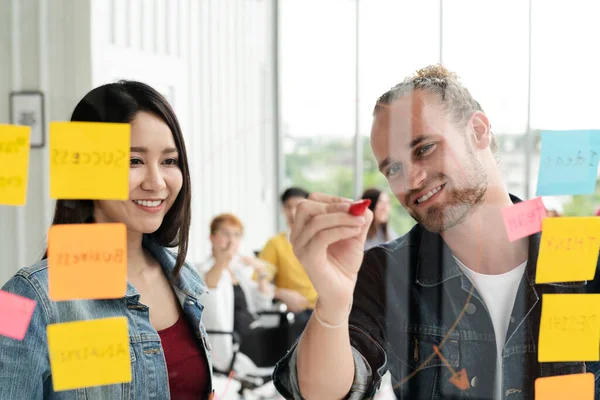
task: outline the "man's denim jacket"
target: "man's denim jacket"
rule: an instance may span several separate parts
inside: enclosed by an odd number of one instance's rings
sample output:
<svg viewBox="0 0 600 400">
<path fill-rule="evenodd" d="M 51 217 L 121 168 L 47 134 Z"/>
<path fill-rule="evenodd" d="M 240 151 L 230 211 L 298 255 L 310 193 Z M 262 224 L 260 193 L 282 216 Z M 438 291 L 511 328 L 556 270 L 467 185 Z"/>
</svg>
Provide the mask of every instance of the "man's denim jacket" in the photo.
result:
<svg viewBox="0 0 600 400">
<path fill-rule="evenodd" d="M 350 334 L 355 366 L 355 379 L 348 399 L 361 399 L 373 397 L 384 373 L 390 371 L 396 397 L 400 399 L 420 400 L 441 399 L 493 399 L 496 368 L 496 345 L 492 322 L 483 300 L 457 265 L 440 235 L 429 232 L 418 224 L 406 235 L 390 243 L 367 251 L 358 278 L 350 320 Z M 553 363 L 539 363 L 537 354 L 542 294 L 547 293 L 598 293 L 597 281 L 554 284 L 534 284 L 540 234 L 530 236 L 529 256 L 526 270 L 520 284 L 510 320 L 503 352 L 503 375 L 502 386 L 503 400 L 532 400 L 534 396 L 534 382 L 537 377 L 587 372 L 595 373 L 596 399 L 600 398 L 598 384 L 598 363 L 571 362 Z M 274 382 L 279 392 L 286 398 L 300 399 L 296 366 L 296 344 L 277 365 L 274 375 Z M 433 345 L 437 346 L 454 371 L 466 370 L 469 383 L 469 390 L 461 391 L 449 381 L 452 375 L 449 369 L 434 352 Z"/>
<path fill-rule="evenodd" d="M 141 400 L 151 399 L 164 400 L 170 398 L 167 368 L 159 335 L 150 323 L 148 307 L 139 302 L 140 295 L 134 287 L 128 283 L 125 297 L 111 300 L 85 300 L 56 302 L 49 299 L 47 261 L 43 260 L 35 265 L 20 270 L 2 289 L 37 301 L 34 313 L 24 340 L 18 341 L 0 335 L 0 399 L 21 400 L 118 400 L 122 399 Z M 46 336 L 46 327 L 50 324 L 112 317 L 123 316 L 128 318 L 132 379 L 130 383 L 108 385 L 56 392 L 53 391 Z M 170 280 L 186 317 L 193 328 L 198 341 L 206 356 L 211 370 L 210 346 L 201 319 L 203 307 L 199 298 L 206 290 L 206 286 L 195 270 L 187 264 L 181 269 L 179 278 L 170 279 L 171 273 L 175 265 L 176 256 L 165 248 L 156 244 L 148 237 L 144 237 L 144 245 L 155 257 Z"/>
</svg>

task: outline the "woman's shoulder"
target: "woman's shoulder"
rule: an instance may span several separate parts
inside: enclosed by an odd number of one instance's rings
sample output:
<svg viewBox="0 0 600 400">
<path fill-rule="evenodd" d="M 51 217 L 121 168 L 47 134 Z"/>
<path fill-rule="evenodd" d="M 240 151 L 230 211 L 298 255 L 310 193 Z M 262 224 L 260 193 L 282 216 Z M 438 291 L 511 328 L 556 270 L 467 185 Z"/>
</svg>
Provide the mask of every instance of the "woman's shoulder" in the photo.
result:
<svg viewBox="0 0 600 400">
<path fill-rule="evenodd" d="M 48 271 L 47 260 L 42 260 L 30 266 L 22 268 L 19 270 L 3 285 L 1 289 L 6 292 L 33 300 L 40 306 L 35 309 L 39 308 L 47 321 L 52 313 L 53 303 L 49 298 L 48 285 Z"/>
<path fill-rule="evenodd" d="M 207 291 L 207 288 L 203 278 L 202 277 L 202 272 L 195 266 L 187 260 L 183 264 L 180 272 L 180 276 L 187 285 L 195 292 L 201 294 Z M 175 254 L 172 255 L 176 258 Z"/>
<path fill-rule="evenodd" d="M 42 259 L 31 265 L 27 267 L 22 268 L 17 271 L 16 275 L 19 275 L 29 277 L 36 275 L 37 276 L 47 276 L 48 264 L 48 259 Z"/>
<path fill-rule="evenodd" d="M 47 294 L 48 284 L 48 264 L 46 258 L 30 266 L 22 268 L 14 274 L 3 287 L 3 290 L 12 291 L 16 289 L 26 292 L 33 288 L 40 295 Z M 12 290 L 6 290 L 8 289 L 14 289 Z"/>
</svg>

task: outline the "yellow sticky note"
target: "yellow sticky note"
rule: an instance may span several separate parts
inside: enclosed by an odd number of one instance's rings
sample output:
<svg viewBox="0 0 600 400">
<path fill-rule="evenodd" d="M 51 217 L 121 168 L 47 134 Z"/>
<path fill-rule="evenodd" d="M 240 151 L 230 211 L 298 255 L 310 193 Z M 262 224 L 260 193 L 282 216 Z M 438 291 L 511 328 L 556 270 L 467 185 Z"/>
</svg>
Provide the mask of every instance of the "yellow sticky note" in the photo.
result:
<svg viewBox="0 0 600 400">
<path fill-rule="evenodd" d="M 53 324 L 47 326 L 47 337 L 53 386 L 55 391 L 70 390 L 80 388 L 129 382 L 132 380 L 127 317 L 115 317 L 111 318 Z"/>
<path fill-rule="evenodd" d="M 581 400 L 594 400 L 594 385 L 595 381 L 593 373 L 584 373 L 582 374 L 575 374 L 554 376 L 537 378 L 535 382 L 535 400 L 562 400 L 566 399 Z"/>
<path fill-rule="evenodd" d="M 544 294 L 542 298 L 542 307 L 539 338 L 538 358 L 539 362 L 599 361 L 600 357 L 599 349 L 600 343 L 600 294 Z"/>
<path fill-rule="evenodd" d="M 30 138 L 31 129 L 27 126 L 5 125 L 0 124 L 0 204 L 5 205 L 24 205 L 26 201 L 26 197 L 28 177 Z"/>
<path fill-rule="evenodd" d="M 536 274 L 536 283 L 564 282 L 590 280 L 594 279 L 600 246 L 600 217 L 561 217 L 559 218 L 544 218 L 542 224 L 542 230 Z"/>
<path fill-rule="evenodd" d="M 127 200 L 128 196 L 130 141 L 130 125 L 113 123 L 67 122 L 51 122 L 50 127 L 50 197 L 57 199 L 72 199 Z"/>
</svg>

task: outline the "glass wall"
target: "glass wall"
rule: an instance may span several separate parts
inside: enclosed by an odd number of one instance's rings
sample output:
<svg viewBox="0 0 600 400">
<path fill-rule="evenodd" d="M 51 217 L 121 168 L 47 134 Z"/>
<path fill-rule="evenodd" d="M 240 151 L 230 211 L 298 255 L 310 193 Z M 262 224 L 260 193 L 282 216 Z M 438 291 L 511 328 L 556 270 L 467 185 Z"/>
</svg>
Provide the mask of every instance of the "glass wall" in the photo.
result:
<svg viewBox="0 0 600 400">
<path fill-rule="evenodd" d="M 281 138 L 285 155 L 285 177 L 281 181 L 286 187 L 292 185 L 304 187 L 308 190 L 339 194 L 351 198 L 353 190 L 354 143 L 355 127 L 355 2 L 346 0 L 308 0 L 304 1 L 280 1 L 279 41 Z"/>
<path fill-rule="evenodd" d="M 282 133 L 285 146 L 285 185 L 301 185 L 310 189 L 347 197 L 369 186 L 389 190 L 387 183 L 378 170 L 369 145 L 371 114 L 376 98 L 421 67 L 441 62 L 449 69 L 457 73 L 489 117 L 499 145 L 499 159 L 508 191 L 524 199 L 535 196 L 540 153 L 539 131 L 551 129 L 592 129 L 600 127 L 599 99 L 600 83 L 592 68 L 600 63 L 600 53 L 592 51 L 600 34 L 600 27 L 595 20 L 600 11 L 600 3 L 592 0 L 580 0 L 572 2 L 537 0 L 458 0 L 454 1 L 434 0 L 408 1 L 386 0 L 338 0 L 303 2 L 280 0 L 280 79 Z M 591 215 L 600 204 L 600 196 L 543 197 L 547 207 L 568 215 Z M 392 196 L 393 210 L 390 224 L 399 233 L 404 233 L 414 223 Z M 361 188 L 355 188 L 354 170 L 362 165 Z M 362 161 L 355 156 L 355 133 L 360 139 Z"/>
<path fill-rule="evenodd" d="M 596 66 L 600 65 L 600 53 L 596 51 L 600 32 L 598 17 L 600 13 L 600 3 L 593 0 L 576 0 L 571 2 L 538 0 L 532 0 L 532 64 L 531 87 L 531 126 L 535 131 L 550 130 L 600 129 L 600 100 L 598 96 L 600 92 L 600 81 L 597 77 Z M 593 215 L 600 206 L 600 193 L 596 184 L 596 194 L 583 196 L 566 196 L 544 199 L 546 203 L 557 204 L 557 208 L 562 209 L 564 215 L 585 216 Z M 538 176 L 538 164 L 536 162 L 533 178 Z"/>
<path fill-rule="evenodd" d="M 392 87 L 421 67 L 439 62 L 440 52 L 440 13 L 439 0 L 410 1 L 377 0 L 373 1 L 361 1 L 359 7 L 359 36 L 360 66 L 359 71 L 360 103 L 360 134 L 363 141 L 363 188 L 374 188 L 388 191 L 392 208 L 390 215 L 390 225 L 397 234 L 405 233 L 415 222 L 394 198 L 384 177 L 379 171 L 370 147 L 369 138 L 372 120 L 371 116 L 376 99 Z"/>
</svg>

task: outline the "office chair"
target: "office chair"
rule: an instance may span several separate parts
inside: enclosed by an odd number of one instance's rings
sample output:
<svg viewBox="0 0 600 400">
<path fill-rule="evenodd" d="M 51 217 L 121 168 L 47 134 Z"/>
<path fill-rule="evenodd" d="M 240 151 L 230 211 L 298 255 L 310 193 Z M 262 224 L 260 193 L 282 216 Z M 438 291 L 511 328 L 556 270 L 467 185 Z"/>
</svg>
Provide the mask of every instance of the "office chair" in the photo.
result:
<svg viewBox="0 0 600 400">
<path fill-rule="evenodd" d="M 236 332 L 207 330 L 208 335 L 222 335 L 231 336 L 233 352 L 231 360 L 226 371 L 213 367 L 214 374 L 226 377 L 239 383 L 238 395 L 240 399 L 245 399 L 247 395 L 271 381 L 271 376 L 277 361 L 284 355 L 288 348 L 289 337 L 288 333 L 290 325 L 294 324 L 294 314 L 287 311 L 285 304 L 276 303 L 272 310 L 261 311 L 257 313 L 261 318 L 274 316 L 278 321 L 275 327 L 263 325 L 259 323 L 251 325 L 251 329 L 267 328 L 264 332 L 264 343 L 244 343 L 244 339 Z"/>
</svg>

